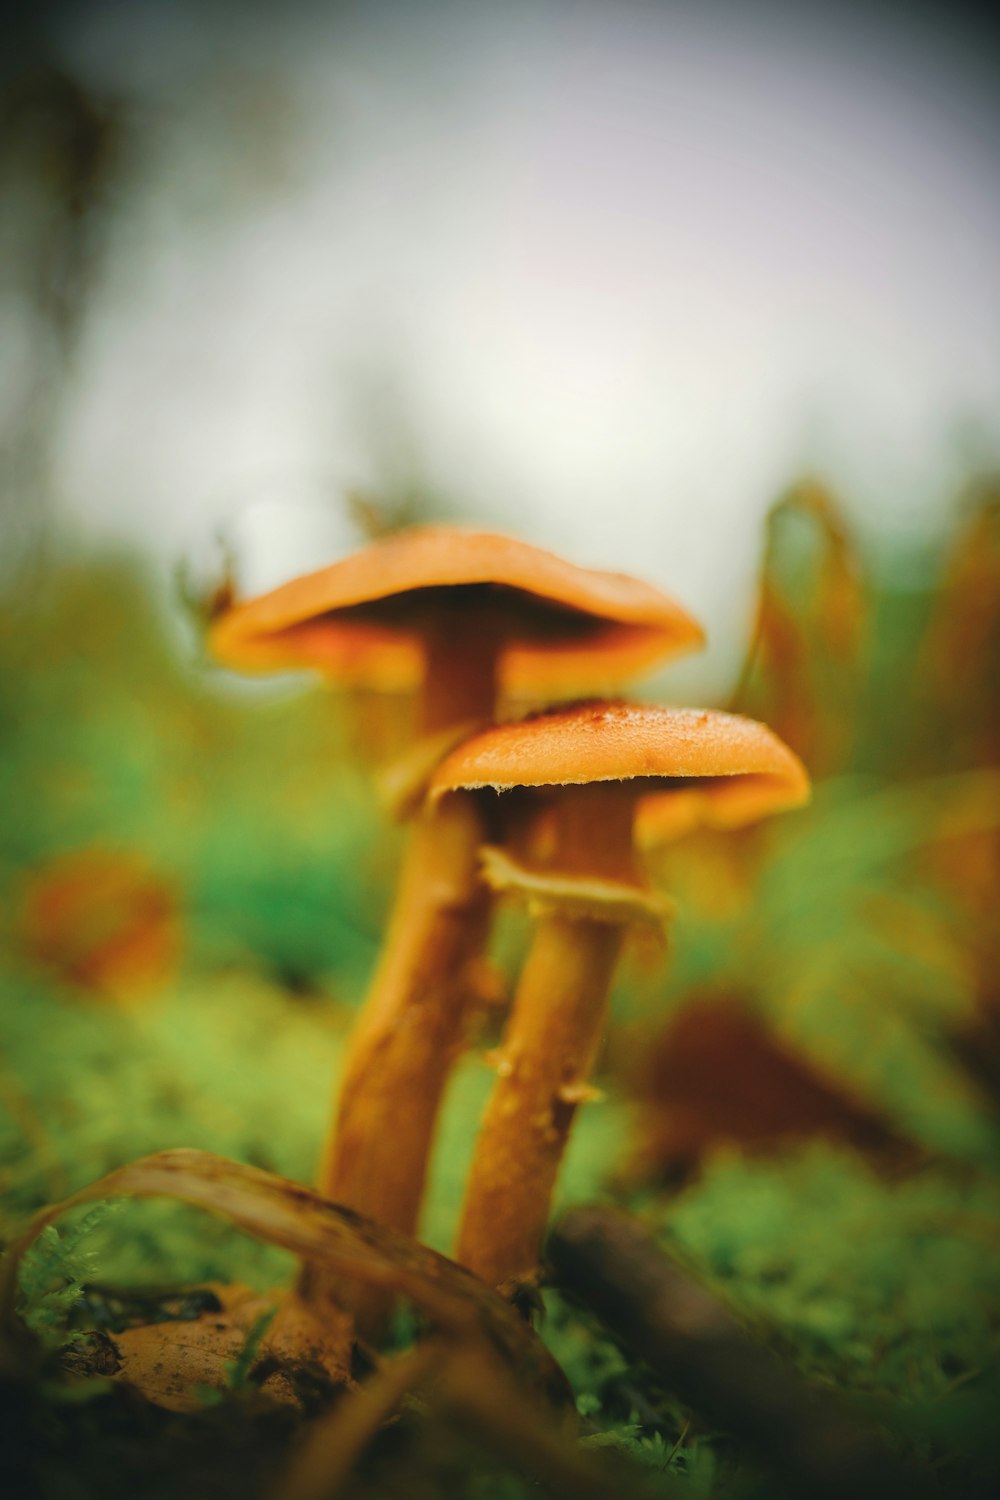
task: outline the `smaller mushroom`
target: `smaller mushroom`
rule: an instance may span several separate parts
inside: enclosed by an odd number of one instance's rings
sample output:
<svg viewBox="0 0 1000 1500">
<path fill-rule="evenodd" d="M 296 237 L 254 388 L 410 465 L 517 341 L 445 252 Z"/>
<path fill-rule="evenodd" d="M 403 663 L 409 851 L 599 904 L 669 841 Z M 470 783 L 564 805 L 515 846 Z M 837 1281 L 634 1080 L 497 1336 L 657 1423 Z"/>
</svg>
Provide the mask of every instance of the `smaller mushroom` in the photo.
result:
<svg viewBox="0 0 1000 1500">
<path fill-rule="evenodd" d="M 637 923 L 661 925 L 670 905 L 647 887 L 638 869 L 634 833 L 637 811 L 648 805 L 647 837 L 664 798 L 698 791 L 702 814 L 718 823 L 741 822 L 806 801 L 809 779 L 797 757 L 764 725 L 727 713 L 618 703 L 590 703 L 485 730 L 450 754 L 432 778 L 429 796 L 435 806 L 457 796 L 520 792 L 537 797 L 552 817 L 545 864 L 528 864 L 501 849 L 487 848 L 483 857 L 487 879 L 495 889 L 515 892 L 526 900 L 537 923 L 499 1055 L 498 1074 L 476 1145 L 458 1239 L 457 1258 L 493 1286 L 533 1275 L 558 1172 L 577 1106 L 593 1094 L 589 1079 L 606 1019 L 609 992 L 626 931 Z"/>
</svg>

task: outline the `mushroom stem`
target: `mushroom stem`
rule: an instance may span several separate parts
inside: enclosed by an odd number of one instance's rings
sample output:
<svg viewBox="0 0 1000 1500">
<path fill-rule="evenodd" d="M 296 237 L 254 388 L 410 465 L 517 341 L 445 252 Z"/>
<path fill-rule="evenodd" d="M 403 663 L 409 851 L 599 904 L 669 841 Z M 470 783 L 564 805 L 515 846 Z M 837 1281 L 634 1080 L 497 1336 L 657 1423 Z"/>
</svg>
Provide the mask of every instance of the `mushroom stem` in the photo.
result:
<svg viewBox="0 0 1000 1500">
<path fill-rule="evenodd" d="M 415 1228 L 424 1182 L 426 1160 L 445 1081 L 460 1044 L 470 990 L 469 962 L 480 953 L 490 900 L 476 873 L 476 853 L 481 837 L 478 815 L 470 799 L 456 799 L 420 819 L 412 831 L 395 908 L 367 1000 L 349 1043 L 342 1070 L 337 1113 L 319 1177 L 323 1194 L 409 1234 Z"/>
<path fill-rule="evenodd" d="M 318 1188 L 326 1196 L 405 1233 L 415 1233 L 439 1108 L 450 1070 L 463 1045 L 466 1020 L 477 989 L 471 971 L 486 942 L 492 898 L 479 876 L 478 849 L 483 840 L 482 821 L 473 799 L 455 798 L 420 815 L 413 827 L 382 952 L 343 1062 L 337 1106 L 321 1163 Z M 426 630 L 427 688 L 421 707 L 421 724 L 428 734 L 478 716 L 493 718 L 497 650 L 493 629 L 458 628 L 441 619 Z M 362 1333 L 374 1338 L 383 1321 L 389 1300 L 376 1289 L 335 1281 L 307 1265 L 300 1275 L 299 1291 L 308 1298 L 328 1297 L 353 1310 Z"/>
<path fill-rule="evenodd" d="M 610 988 L 626 930 L 623 922 L 561 912 L 556 904 L 540 915 L 501 1047 L 497 1080 L 475 1145 L 455 1257 L 491 1285 L 529 1277 L 535 1272 L 558 1172 L 577 1107 L 589 1096 L 588 1080 L 605 1025 Z M 634 796 L 626 784 L 611 782 L 559 789 L 552 868 L 566 873 L 635 881 L 631 842 Z"/>
<path fill-rule="evenodd" d="M 456 799 L 420 819 L 412 833 L 386 941 L 364 1008 L 349 1042 L 342 1069 L 338 1103 L 319 1174 L 321 1194 L 408 1234 L 416 1229 L 439 1107 L 451 1068 L 460 1050 L 475 984 L 470 971 L 485 942 L 490 910 L 489 894 L 477 878 L 477 850 L 481 837 L 478 814 L 470 799 Z M 363 1335 L 377 1336 L 390 1300 L 376 1288 L 342 1281 L 307 1265 L 300 1275 L 299 1290 L 307 1299 L 326 1298 L 352 1310 Z"/>
<path fill-rule="evenodd" d="M 587 1097 L 587 1082 L 605 1023 L 610 985 L 625 932 L 621 925 L 551 914 L 541 918 L 524 968 L 500 1055 L 498 1075 L 477 1140 L 455 1256 L 491 1286 L 531 1276 L 536 1267 L 558 1171 L 578 1104 Z"/>
<path fill-rule="evenodd" d="M 425 668 L 420 706 L 420 726 L 425 735 L 478 719 L 493 722 L 498 694 L 499 656 L 503 638 L 503 623 L 500 616 L 484 611 L 475 619 L 441 608 L 425 622 L 423 630 Z"/>
</svg>

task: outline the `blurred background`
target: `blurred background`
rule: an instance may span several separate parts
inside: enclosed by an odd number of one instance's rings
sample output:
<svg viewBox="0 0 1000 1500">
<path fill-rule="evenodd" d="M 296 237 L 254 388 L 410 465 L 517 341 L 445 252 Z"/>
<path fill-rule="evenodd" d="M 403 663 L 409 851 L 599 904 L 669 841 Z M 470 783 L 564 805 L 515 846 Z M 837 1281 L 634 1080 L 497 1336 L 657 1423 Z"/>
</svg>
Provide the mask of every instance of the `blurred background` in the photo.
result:
<svg viewBox="0 0 1000 1500">
<path fill-rule="evenodd" d="M 977 1443 L 974 1415 L 993 1399 L 1000 1282 L 1000 996 L 995 911 L 1000 882 L 1000 59 L 986 13 L 972 6 L 590 3 L 130 4 L 28 5 L 7 19 L 0 89 L 0 1195 L 4 1223 L 145 1150 L 190 1143 L 309 1180 L 325 1121 L 337 1051 L 373 963 L 399 849 L 368 772 L 406 746 L 407 704 L 336 696 L 302 675 L 248 686 L 206 659 L 201 640 L 212 609 L 314 568 L 403 523 L 438 518 L 508 530 L 582 563 L 635 572 L 674 594 L 708 625 L 709 650 L 645 685 L 647 694 L 732 707 L 768 720 L 805 759 L 817 783 L 812 808 L 737 835 L 691 833 L 660 855 L 653 874 L 679 901 L 668 965 L 638 949 L 621 976 L 603 1070 L 607 1102 L 582 1114 L 563 1199 L 602 1193 L 634 1205 L 810 1372 L 885 1403 L 902 1442 L 933 1429 L 944 1468 Z M 170 1209 L 132 1228 L 54 1248 L 50 1279 L 79 1289 L 98 1263 L 104 1278 L 277 1277 L 275 1255 Z M 450 1097 L 425 1233 L 447 1247 L 488 1070 L 471 1054 Z M 547 1334 L 605 1428 L 629 1420 L 629 1406 L 569 1312 L 554 1300 Z M 524 926 L 506 916 L 494 952 L 502 994 L 523 948 Z M 694 1472 L 698 1438 L 677 1444 L 669 1464 Z M 482 1021 L 485 1047 L 500 1028 L 500 1007 Z"/>
<path fill-rule="evenodd" d="M 7 453 L 23 465 L 45 461 L 34 492 L 7 497 L 19 531 L 50 525 L 83 540 L 126 540 L 165 563 L 184 555 L 209 565 L 220 528 L 237 544 L 251 591 L 353 543 L 341 501 L 346 488 L 397 500 L 417 490 L 469 520 L 502 525 L 579 557 L 650 574 L 707 619 L 712 642 L 707 669 L 721 683 L 745 623 L 764 509 L 800 470 L 821 469 L 866 531 L 935 530 L 961 481 L 997 456 L 1000 225 L 997 60 L 985 14 L 977 7 L 745 4 L 377 3 L 270 6 L 139 3 L 24 6 L 6 48 L 1 428 Z"/>
</svg>

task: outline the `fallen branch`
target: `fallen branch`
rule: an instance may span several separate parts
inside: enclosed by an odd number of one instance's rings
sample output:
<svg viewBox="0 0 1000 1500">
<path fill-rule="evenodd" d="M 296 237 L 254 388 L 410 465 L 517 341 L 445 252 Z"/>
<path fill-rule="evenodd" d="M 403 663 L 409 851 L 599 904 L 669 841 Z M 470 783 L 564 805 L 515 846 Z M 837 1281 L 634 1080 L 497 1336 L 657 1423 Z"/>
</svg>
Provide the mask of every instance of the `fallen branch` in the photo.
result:
<svg viewBox="0 0 1000 1500">
<path fill-rule="evenodd" d="M 761 1463 L 811 1500 L 842 1500 L 846 1497 L 878 1496 L 880 1500 L 919 1500 L 929 1492 L 924 1480 L 897 1461 L 874 1432 L 824 1394 L 814 1390 L 772 1352 L 755 1341 L 716 1298 L 675 1264 L 639 1222 L 617 1211 L 595 1207 L 572 1210 L 557 1225 L 548 1242 L 548 1258 L 555 1285 L 594 1312 L 622 1345 L 668 1382 L 678 1399 L 738 1439 Z"/>
</svg>

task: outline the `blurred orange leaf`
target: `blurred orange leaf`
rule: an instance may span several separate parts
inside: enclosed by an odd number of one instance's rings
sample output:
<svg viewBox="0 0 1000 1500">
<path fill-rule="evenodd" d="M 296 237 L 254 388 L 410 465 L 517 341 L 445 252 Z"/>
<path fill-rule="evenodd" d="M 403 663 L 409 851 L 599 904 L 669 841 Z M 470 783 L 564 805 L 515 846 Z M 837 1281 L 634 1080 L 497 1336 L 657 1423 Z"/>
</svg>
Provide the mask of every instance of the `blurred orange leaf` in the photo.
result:
<svg viewBox="0 0 1000 1500">
<path fill-rule="evenodd" d="M 844 764 L 852 746 L 867 606 L 859 559 L 833 498 L 817 480 L 803 480 L 773 506 L 769 514 L 755 621 L 749 650 L 733 706 L 767 721 L 803 758 L 813 775 L 824 775 Z"/>
<path fill-rule="evenodd" d="M 37 962 L 56 973 L 64 982 L 124 1003 L 149 993 L 167 983 L 177 967 L 181 941 L 179 914 L 175 896 L 167 883 L 130 852 L 94 847 L 59 855 L 32 872 L 24 889 L 16 932 L 22 947 Z"/>
</svg>

